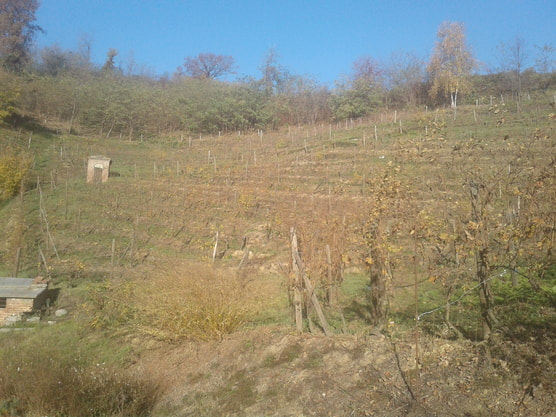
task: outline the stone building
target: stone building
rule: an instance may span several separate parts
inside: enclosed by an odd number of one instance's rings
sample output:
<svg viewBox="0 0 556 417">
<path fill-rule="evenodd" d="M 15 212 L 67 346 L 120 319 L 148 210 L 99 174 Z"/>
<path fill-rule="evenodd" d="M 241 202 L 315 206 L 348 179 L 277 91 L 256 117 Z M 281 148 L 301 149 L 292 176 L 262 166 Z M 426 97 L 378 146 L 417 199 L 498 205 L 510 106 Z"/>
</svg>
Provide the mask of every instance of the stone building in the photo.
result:
<svg viewBox="0 0 556 417">
<path fill-rule="evenodd" d="M 45 305 L 48 286 L 48 282 L 41 277 L 33 278 L 20 278 L 0 277 L 0 325 L 4 324 L 11 318 L 20 318 L 22 314 L 38 310 Z"/>
<path fill-rule="evenodd" d="M 109 176 L 111 161 L 111 159 L 103 156 L 91 156 L 88 158 L 87 177 L 87 183 L 99 183 L 107 181 Z"/>
</svg>

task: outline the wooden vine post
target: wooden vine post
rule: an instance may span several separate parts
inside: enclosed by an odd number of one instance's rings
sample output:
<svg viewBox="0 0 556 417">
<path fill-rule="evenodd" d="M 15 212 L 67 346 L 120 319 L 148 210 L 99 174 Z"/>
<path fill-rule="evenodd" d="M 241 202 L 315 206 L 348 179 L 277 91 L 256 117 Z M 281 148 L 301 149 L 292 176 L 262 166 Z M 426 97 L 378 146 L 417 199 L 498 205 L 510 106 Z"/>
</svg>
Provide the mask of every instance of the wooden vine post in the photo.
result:
<svg viewBox="0 0 556 417">
<path fill-rule="evenodd" d="M 302 281 L 300 277 L 300 272 L 296 258 L 296 254 L 298 257 L 298 242 L 296 233 L 295 228 L 292 227 L 290 230 L 290 234 L 292 257 L 293 284 L 293 299 L 295 316 L 296 330 L 299 334 L 303 331 L 302 310 L 302 301 L 303 300 L 302 293 Z"/>
<path fill-rule="evenodd" d="M 298 243 L 296 233 L 294 228 L 290 229 L 292 253 L 292 268 L 295 275 L 294 278 L 294 302 L 296 322 L 296 330 L 301 333 L 303 329 L 302 316 L 303 307 L 302 286 L 304 286 L 306 291 L 306 300 L 312 304 L 318 317 L 321 326 L 326 336 L 330 335 L 331 331 L 327 322 L 320 304 L 309 279 L 304 270 L 304 266 L 298 250 Z"/>
</svg>

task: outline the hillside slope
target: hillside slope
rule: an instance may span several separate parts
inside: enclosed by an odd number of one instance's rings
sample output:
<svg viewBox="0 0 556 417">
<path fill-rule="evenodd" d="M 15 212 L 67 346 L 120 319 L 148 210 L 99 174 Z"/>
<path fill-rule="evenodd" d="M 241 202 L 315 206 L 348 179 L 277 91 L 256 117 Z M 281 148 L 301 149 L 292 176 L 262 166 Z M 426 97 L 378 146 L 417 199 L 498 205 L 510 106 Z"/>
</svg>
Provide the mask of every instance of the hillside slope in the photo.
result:
<svg viewBox="0 0 556 417">
<path fill-rule="evenodd" d="M 137 370 L 155 375 L 164 382 L 164 395 L 153 412 L 153 416 L 374 416 L 511 416 L 551 416 L 556 399 L 554 389 L 553 343 L 546 337 L 532 343 L 515 343 L 493 340 L 488 347 L 493 353 L 489 359 L 485 357 L 485 347 L 471 342 L 421 338 L 419 348 L 419 372 L 415 367 L 415 340 L 397 340 L 378 335 L 365 336 L 339 335 L 332 337 L 293 334 L 282 328 L 266 328 L 235 334 L 218 343 L 187 343 L 176 346 L 162 346 L 150 349 L 136 365 Z"/>
</svg>

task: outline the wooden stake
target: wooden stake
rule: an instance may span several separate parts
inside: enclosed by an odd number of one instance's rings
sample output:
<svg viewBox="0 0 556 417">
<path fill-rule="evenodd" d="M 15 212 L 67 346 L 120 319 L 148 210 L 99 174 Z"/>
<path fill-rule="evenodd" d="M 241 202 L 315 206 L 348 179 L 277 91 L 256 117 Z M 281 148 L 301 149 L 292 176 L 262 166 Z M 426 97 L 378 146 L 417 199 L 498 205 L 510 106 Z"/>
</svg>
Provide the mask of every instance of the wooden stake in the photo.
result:
<svg viewBox="0 0 556 417">
<path fill-rule="evenodd" d="M 294 253 L 295 260 L 298 265 L 298 269 L 306 289 L 309 295 L 318 317 L 322 328 L 326 336 L 330 336 L 331 334 L 329 327 L 317 297 L 314 291 L 311 283 L 309 279 L 303 270 L 303 265 L 300 257 L 298 252 Z"/>
<path fill-rule="evenodd" d="M 55 244 L 51 235 L 48 221 L 46 213 L 46 212 L 43 207 L 41 210 L 40 210 L 45 223 L 47 235 L 47 243 L 49 239 L 52 245 L 53 249 L 58 260 L 60 260 L 60 258 Z"/>
<path fill-rule="evenodd" d="M 20 265 L 21 249 L 23 248 L 19 247 L 18 247 L 16 251 L 15 259 L 14 260 L 14 264 L 13 277 L 17 277 L 19 272 Z"/>
<path fill-rule="evenodd" d="M 336 286 L 333 278 L 333 274 L 331 256 L 331 250 L 329 245 L 327 244 L 325 248 L 326 250 L 327 267 L 328 289 L 328 305 L 335 305 L 337 301 L 336 292 Z"/>
<path fill-rule="evenodd" d="M 295 228 L 292 227 L 290 230 L 291 249 L 292 257 L 292 269 L 294 274 L 293 281 L 294 305 L 295 316 L 296 330 L 299 334 L 303 331 L 302 312 L 302 292 L 301 294 L 302 283 L 300 278 L 300 274 L 299 265 L 296 259 L 296 254 L 298 257 L 298 243 Z"/>
<path fill-rule="evenodd" d="M 48 278 L 50 278 L 50 271 L 48 266 L 44 255 L 42 251 L 40 246 L 38 247 L 39 253 L 39 257 L 43 264 L 45 268 L 46 272 Z"/>
<path fill-rule="evenodd" d="M 413 256 L 414 270 L 414 291 L 415 313 L 415 361 L 416 377 L 418 380 L 419 376 L 419 325 L 418 327 L 419 321 L 418 298 L 418 283 L 417 264 L 417 260 L 416 255 Z M 416 249 L 416 243 L 415 245 L 415 251 Z"/>
<path fill-rule="evenodd" d="M 65 196 L 64 213 L 64 219 L 67 220 L 68 206 L 68 182 L 66 179 L 65 188 Z"/>
<path fill-rule="evenodd" d="M 112 280 L 113 276 L 115 263 L 115 239 L 112 239 L 111 252 L 111 270 L 110 277 Z"/>
<path fill-rule="evenodd" d="M 241 260 L 239 266 L 238 264 L 238 269 L 239 271 L 242 267 L 246 266 L 249 259 L 249 247 L 247 246 L 245 246 L 244 253 Z"/>
<path fill-rule="evenodd" d="M 76 235 L 78 239 L 80 236 L 80 231 L 81 213 L 81 209 L 79 206 L 78 210 L 78 214 L 76 224 Z"/>
<path fill-rule="evenodd" d="M 136 220 L 134 226 L 130 244 L 130 266 L 133 266 L 134 254 L 135 245 L 135 241 L 139 219 L 138 215 L 137 217 L 136 215 Z"/>
<path fill-rule="evenodd" d="M 218 247 L 219 235 L 219 231 L 217 230 L 216 232 L 214 248 L 213 247 L 212 262 L 214 263 L 215 261 Z"/>
</svg>

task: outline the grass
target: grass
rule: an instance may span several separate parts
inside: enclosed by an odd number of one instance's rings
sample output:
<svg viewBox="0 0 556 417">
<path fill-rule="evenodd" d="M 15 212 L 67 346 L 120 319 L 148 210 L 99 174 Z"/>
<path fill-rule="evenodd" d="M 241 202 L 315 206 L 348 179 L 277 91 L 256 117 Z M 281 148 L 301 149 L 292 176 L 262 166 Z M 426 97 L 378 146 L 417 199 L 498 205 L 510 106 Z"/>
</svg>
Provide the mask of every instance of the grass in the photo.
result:
<svg viewBox="0 0 556 417">
<path fill-rule="evenodd" d="M 516 334 L 521 333 L 527 328 L 536 328 L 542 331 L 554 331 L 554 323 L 547 319 L 551 316 L 551 311 L 556 305 L 556 280 L 553 274 L 549 273 L 547 278 L 542 283 L 541 291 L 535 291 L 524 277 L 519 276 L 517 285 L 515 287 L 509 278 L 499 280 L 493 284 L 493 289 L 496 295 L 496 300 L 497 308 L 505 318 L 505 325 Z"/>
</svg>

